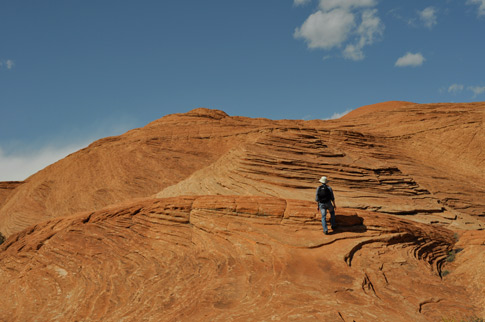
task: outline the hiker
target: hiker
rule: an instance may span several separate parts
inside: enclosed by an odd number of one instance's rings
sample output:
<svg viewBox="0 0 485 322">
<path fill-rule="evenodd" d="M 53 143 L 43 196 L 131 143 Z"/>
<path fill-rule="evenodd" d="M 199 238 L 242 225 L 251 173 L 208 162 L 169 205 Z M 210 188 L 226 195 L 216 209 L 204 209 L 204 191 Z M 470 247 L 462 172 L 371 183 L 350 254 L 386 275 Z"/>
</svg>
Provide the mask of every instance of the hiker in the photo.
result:
<svg viewBox="0 0 485 322">
<path fill-rule="evenodd" d="M 317 201 L 318 205 L 318 210 L 321 212 L 322 216 L 321 220 L 323 228 L 324 234 L 327 235 L 328 231 L 326 220 L 327 209 L 330 213 L 330 221 L 332 230 L 336 229 L 335 217 L 335 213 L 336 205 L 334 196 L 333 191 L 331 187 L 327 185 L 327 177 L 323 176 L 319 180 L 322 184 L 317 188 L 315 201 Z"/>
</svg>

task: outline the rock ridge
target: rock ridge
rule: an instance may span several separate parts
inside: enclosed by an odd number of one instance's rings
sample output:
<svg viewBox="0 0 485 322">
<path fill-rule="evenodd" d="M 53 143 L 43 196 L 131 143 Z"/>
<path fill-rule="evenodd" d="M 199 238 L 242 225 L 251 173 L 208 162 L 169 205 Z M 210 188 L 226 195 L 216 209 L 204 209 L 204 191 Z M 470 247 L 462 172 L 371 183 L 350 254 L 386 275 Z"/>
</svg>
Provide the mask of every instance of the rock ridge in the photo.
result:
<svg viewBox="0 0 485 322">
<path fill-rule="evenodd" d="M 157 195 L 161 197 L 191 194 L 255 195 L 312 200 L 317 179 L 324 174 L 331 179 L 341 206 L 402 215 L 411 215 L 418 221 L 469 229 L 484 229 L 485 201 L 481 197 L 485 192 L 485 182 L 483 150 L 485 139 L 483 122 L 485 102 L 452 104 L 418 104 L 402 102 L 388 102 L 373 108 L 359 109 L 359 117 L 351 116 L 329 121 L 272 120 L 230 116 L 221 111 L 199 108 L 184 114 L 168 115 L 141 128 L 132 130 L 120 136 L 102 139 L 33 175 L 27 182 L 9 191 L 8 198 L 0 196 L 0 231 L 6 236 L 41 221 L 82 211 L 92 211 L 133 198 L 139 198 Z"/>
</svg>

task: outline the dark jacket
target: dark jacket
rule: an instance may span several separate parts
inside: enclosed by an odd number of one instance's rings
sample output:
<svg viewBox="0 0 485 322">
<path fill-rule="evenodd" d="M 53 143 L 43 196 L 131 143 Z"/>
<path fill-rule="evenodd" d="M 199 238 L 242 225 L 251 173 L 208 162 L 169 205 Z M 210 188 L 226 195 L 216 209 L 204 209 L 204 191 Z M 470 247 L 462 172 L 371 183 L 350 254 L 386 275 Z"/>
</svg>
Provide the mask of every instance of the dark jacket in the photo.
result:
<svg viewBox="0 0 485 322">
<path fill-rule="evenodd" d="M 330 192 L 330 201 L 335 201 L 335 200 L 332 188 L 330 186 L 326 185 Z M 319 188 L 325 185 L 326 184 L 323 184 L 317 188 L 316 193 L 315 201 L 320 202 L 318 199 L 318 192 Z"/>
</svg>

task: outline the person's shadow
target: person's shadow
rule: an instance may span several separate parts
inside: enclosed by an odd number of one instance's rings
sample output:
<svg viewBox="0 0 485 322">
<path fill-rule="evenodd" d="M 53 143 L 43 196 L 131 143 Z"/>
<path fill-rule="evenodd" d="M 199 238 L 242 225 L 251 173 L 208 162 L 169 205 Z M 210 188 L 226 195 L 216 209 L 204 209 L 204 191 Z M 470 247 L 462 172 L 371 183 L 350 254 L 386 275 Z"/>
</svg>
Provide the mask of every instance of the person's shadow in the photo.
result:
<svg viewBox="0 0 485 322">
<path fill-rule="evenodd" d="M 356 214 L 352 215 L 337 215 L 336 213 L 335 218 L 337 228 L 331 233 L 336 234 L 342 232 L 347 232 L 362 233 L 367 231 L 366 227 L 363 223 L 364 219 Z"/>
</svg>

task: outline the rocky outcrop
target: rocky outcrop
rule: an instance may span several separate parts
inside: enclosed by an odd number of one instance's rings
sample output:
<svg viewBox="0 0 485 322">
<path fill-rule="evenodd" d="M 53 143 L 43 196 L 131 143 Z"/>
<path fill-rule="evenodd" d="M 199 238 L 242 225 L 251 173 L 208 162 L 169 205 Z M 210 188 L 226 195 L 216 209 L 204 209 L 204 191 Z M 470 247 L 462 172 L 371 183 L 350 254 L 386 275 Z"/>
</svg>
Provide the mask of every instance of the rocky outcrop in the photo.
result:
<svg viewBox="0 0 485 322">
<path fill-rule="evenodd" d="M 234 148 L 214 163 L 196 172 L 186 179 L 159 192 L 156 196 L 163 197 L 184 194 L 221 194 L 264 195 L 313 200 L 317 178 L 324 174 L 331 178 L 331 184 L 338 196 L 338 203 L 343 206 L 399 215 L 413 215 L 414 220 L 431 223 L 448 224 L 467 229 L 483 228 L 484 201 L 480 197 L 485 191 L 483 165 L 483 148 L 485 140 L 483 121 L 485 103 L 461 104 L 417 104 L 406 102 L 389 102 L 359 109 L 340 120 L 323 122 L 315 121 L 292 123 L 291 127 L 284 123 L 276 123 L 277 127 L 260 133 L 256 140 Z"/>
<path fill-rule="evenodd" d="M 378 149 L 368 151 L 369 147 L 379 144 L 376 138 L 366 138 L 353 132 L 343 131 L 332 131 L 309 129 L 284 129 L 272 131 L 254 142 L 234 149 L 211 165 L 193 174 L 187 179 L 165 189 L 158 193 L 158 197 L 175 196 L 182 194 L 221 194 L 268 195 L 311 200 L 315 199 L 315 189 L 322 174 L 327 174 L 338 197 L 338 201 L 341 206 L 398 214 L 435 214 L 441 216 L 445 211 L 437 198 L 413 179 L 391 163 L 396 156 L 383 145 Z"/>
<path fill-rule="evenodd" d="M 246 321 L 250 320 L 345 321 L 434 321 L 484 315 L 484 236 L 482 232 L 485 218 L 484 127 L 485 103 L 449 104 L 417 104 L 406 102 L 388 102 L 360 108 L 338 120 L 280 121 L 229 116 L 222 111 L 199 108 L 184 114 L 173 114 L 116 137 L 102 139 L 35 174 L 23 183 L 0 183 L 0 232 L 9 237 L 0 247 L 0 280 L 3 296 L 0 305 L 0 321 L 143 321 Z M 321 174 L 328 176 L 337 198 L 337 229 L 324 236 L 313 196 Z"/>
<path fill-rule="evenodd" d="M 403 102 L 388 102 L 358 109 L 340 120 L 326 121 L 304 121 L 256 119 L 228 116 L 225 112 L 201 108 L 182 114 L 168 115 L 142 128 L 130 131 L 121 136 L 102 139 L 35 174 L 24 184 L 16 188 L 0 208 L 0 231 L 7 235 L 44 220 L 83 211 L 90 211 L 131 198 L 146 197 L 156 194 L 161 196 L 221 194 L 260 195 L 312 200 L 317 180 L 323 174 L 329 176 L 341 206 L 401 215 L 411 215 L 418 221 L 450 224 L 469 229 L 483 227 L 484 202 L 482 196 L 485 190 L 483 149 L 485 139 L 483 123 L 484 103 L 452 104 L 418 104 Z"/>
<path fill-rule="evenodd" d="M 184 179 L 192 173 L 214 162 L 237 142 L 239 133 L 243 137 L 257 125 L 236 126 L 237 121 L 222 122 L 223 113 L 204 109 L 198 109 L 191 113 L 179 115 L 170 115 L 149 124 L 141 129 L 135 129 L 117 137 L 111 137 L 102 139 L 31 176 L 27 182 L 16 189 L 9 199 L 0 209 L 0 230 L 6 235 L 45 220 L 82 211 L 89 211 L 97 209 L 132 198 L 149 196 Z"/>
<path fill-rule="evenodd" d="M 405 215 L 412 214 L 417 221 L 449 223 L 456 218 L 460 225 L 479 228 L 485 207 L 481 196 L 485 189 L 483 182 L 483 103 L 457 104 L 417 104 L 402 102 L 392 102 L 362 108 L 337 121 L 277 121 L 228 116 L 222 111 L 197 109 L 185 114 L 169 115 L 142 128 L 130 131 L 123 135 L 100 140 L 32 176 L 27 183 L 17 188 L 0 210 L 0 231 L 7 235 L 40 221 L 81 211 L 90 211 L 134 197 L 146 197 L 157 193 L 161 196 L 172 196 L 180 194 L 223 194 L 266 195 L 312 200 L 317 178 L 324 174 L 329 177 L 338 195 L 339 205 L 382 212 Z"/>
<path fill-rule="evenodd" d="M 485 203 L 482 197 L 485 192 L 485 159 L 484 155 L 485 139 L 485 102 L 461 104 L 442 103 L 436 104 L 390 104 L 384 103 L 358 109 L 350 113 L 340 120 L 338 127 L 357 128 L 364 133 L 380 137 L 386 141 L 386 146 L 392 147 L 399 156 L 401 169 L 410 175 L 428 189 L 435 196 L 440 200 L 444 207 L 457 213 L 483 217 L 485 213 Z"/>
<path fill-rule="evenodd" d="M 482 309 L 476 315 L 480 317 L 485 317 L 485 285 L 485 276 L 483 273 L 485 270 L 485 231 L 472 231 L 461 231 L 454 234 L 457 241 L 453 248 L 448 253 L 442 272 L 444 276 L 444 281 L 448 283 L 452 283 L 459 287 L 463 288 L 472 302 Z"/>
<path fill-rule="evenodd" d="M 329 235 L 323 235 L 314 203 L 308 201 L 252 196 L 188 196 L 162 199 L 144 199 L 105 209 L 52 220 L 13 235 L 0 247 L 0 280 L 3 298 L 0 302 L 0 320 L 17 321 L 49 320 L 158 321 L 245 321 L 249 320 L 344 321 L 436 321 L 447 316 L 479 314 L 480 310 L 462 287 L 441 278 L 443 264 L 455 241 L 452 232 L 446 229 L 418 223 L 388 215 L 354 209 L 339 209 L 337 213 L 338 228 Z"/>
</svg>

